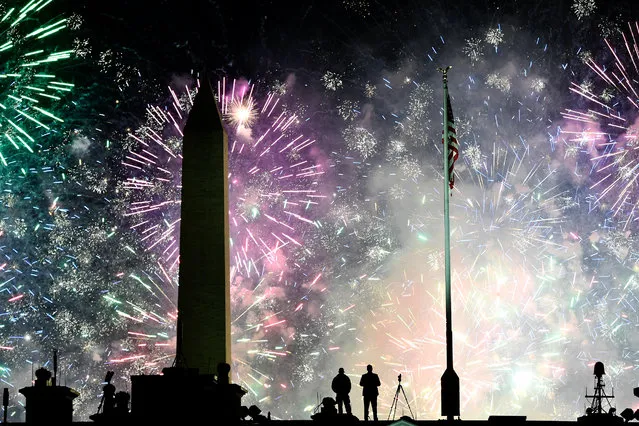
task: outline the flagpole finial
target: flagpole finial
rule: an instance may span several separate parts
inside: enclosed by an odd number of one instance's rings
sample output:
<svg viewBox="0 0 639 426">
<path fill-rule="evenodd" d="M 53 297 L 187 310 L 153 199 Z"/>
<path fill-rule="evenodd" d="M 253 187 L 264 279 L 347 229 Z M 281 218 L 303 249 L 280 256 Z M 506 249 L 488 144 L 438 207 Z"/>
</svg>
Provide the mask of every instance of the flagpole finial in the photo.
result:
<svg viewBox="0 0 639 426">
<path fill-rule="evenodd" d="M 446 66 L 445 68 L 439 67 L 438 66 L 437 70 L 442 73 L 444 82 L 445 81 L 447 81 L 447 72 L 453 67 L 451 66 Z"/>
</svg>

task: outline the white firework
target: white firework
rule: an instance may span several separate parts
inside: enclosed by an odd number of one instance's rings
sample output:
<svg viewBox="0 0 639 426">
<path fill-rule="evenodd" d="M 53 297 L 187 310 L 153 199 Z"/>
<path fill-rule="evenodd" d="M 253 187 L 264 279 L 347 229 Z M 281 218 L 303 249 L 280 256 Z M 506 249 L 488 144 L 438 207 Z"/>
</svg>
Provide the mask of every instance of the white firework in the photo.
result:
<svg viewBox="0 0 639 426">
<path fill-rule="evenodd" d="M 376 86 L 371 84 L 369 83 L 371 82 L 367 82 L 365 85 L 364 92 L 366 97 L 371 98 L 372 98 L 375 96 L 376 92 Z"/>
<path fill-rule="evenodd" d="M 409 179 L 414 180 L 422 176 L 423 174 L 422 170 L 422 166 L 417 162 L 413 160 L 406 158 L 401 161 L 399 168 L 401 172 L 405 177 Z"/>
<path fill-rule="evenodd" d="M 486 32 L 485 41 L 490 44 L 496 47 L 503 42 L 503 40 L 504 36 L 502 31 L 501 28 L 491 28 Z"/>
<path fill-rule="evenodd" d="M 573 12 L 576 16 L 579 21 L 593 14 L 597 7 L 595 0 L 575 0 L 572 5 L 571 8 Z"/>
<path fill-rule="evenodd" d="M 600 96 L 603 101 L 607 103 L 609 103 L 614 97 L 614 92 L 612 88 L 608 87 L 606 87 L 602 92 Z"/>
<path fill-rule="evenodd" d="M 401 156 L 407 152 L 406 144 L 403 141 L 399 140 L 392 140 L 389 142 L 388 149 L 388 156 L 391 158 L 396 159 Z"/>
<path fill-rule="evenodd" d="M 572 145 L 567 145 L 565 149 L 564 158 L 576 158 L 578 154 L 581 150 L 581 146 L 578 144 L 570 144 Z"/>
<path fill-rule="evenodd" d="M 408 107 L 408 115 L 414 119 L 418 119 L 424 116 L 427 112 L 429 107 L 432 103 L 433 99 L 433 91 L 428 85 L 422 84 L 413 90 L 410 95 Z"/>
<path fill-rule="evenodd" d="M 361 127 L 350 127 L 344 130 L 343 135 L 346 144 L 349 149 L 359 152 L 364 159 L 365 159 L 371 156 L 375 153 L 377 146 L 377 141 L 373 135 L 367 130 Z"/>
<path fill-rule="evenodd" d="M 342 75 L 329 71 L 325 71 L 327 72 L 322 76 L 322 82 L 325 88 L 329 90 L 335 91 L 339 89 L 343 86 Z"/>
<path fill-rule="evenodd" d="M 355 13 L 363 18 L 370 16 L 371 12 L 371 6 L 369 1 L 365 0 L 343 0 L 342 4 L 343 4 L 344 8 L 351 11 Z"/>
<path fill-rule="evenodd" d="M 475 65 L 474 64 L 479 61 L 484 54 L 482 46 L 482 40 L 477 38 L 472 38 L 465 40 L 465 46 L 462 48 L 462 52 L 471 59 L 471 64 Z"/>
<path fill-rule="evenodd" d="M 282 96 L 286 94 L 287 92 L 288 86 L 286 82 L 281 82 L 283 81 L 276 80 L 271 86 L 270 88 L 272 92 L 277 94 L 278 95 Z"/>
<path fill-rule="evenodd" d="M 612 19 L 604 18 L 602 20 L 598 25 L 599 32 L 602 38 L 610 38 L 618 34 L 622 33 L 621 27 L 622 27 L 623 18 L 619 15 L 616 19 Z"/>
<path fill-rule="evenodd" d="M 580 88 L 585 92 L 590 92 L 591 94 L 594 86 L 593 82 L 589 80 L 585 80 L 580 84 Z"/>
<path fill-rule="evenodd" d="M 590 51 L 586 50 L 581 50 L 578 54 L 579 59 L 585 64 L 589 63 L 592 58 L 592 54 Z"/>
<path fill-rule="evenodd" d="M 367 256 L 372 262 L 376 263 L 380 262 L 386 258 L 390 253 L 391 252 L 387 250 L 382 247 L 378 246 L 375 246 L 370 248 L 367 254 Z"/>
<path fill-rule="evenodd" d="M 391 199 L 396 200 L 401 200 L 405 198 L 408 194 L 408 191 L 399 184 L 395 184 L 389 188 L 389 195 Z"/>
<path fill-rule="evenodd" d="M 509 78 L 501 75 L 497 72 L 488 75 L 487 77 L 486 84 L 490 87 L 497 89 L 504 93 L 509 93 L 511 88 L 511 83 Z"/>
<path fill-rule="evenodd" d="M 536 78 L 532 80 L 531 84 L 531 88 L 534 92 L 538 93 L 542 92 L 545 88 L 546 87 L 546 83 L 543 79 L 539 78 Z"/>
<path fill-rule="evenodd" d="M 353 121 L 359 114 L 357 110 L 358 108 L 357 102 L 350 100 L 344 100 L 337 108 L 338 113 L 343 120 L 348 121 Z"/>
<path fill-rule="evenodd" d="M 483 156 L 479 145 L 474 144 L 466 147 L 462 152 L 465 158 L 468 162 L 470 167 L 476 170 L 479 170 L 483 168 Z"/>
</svg>

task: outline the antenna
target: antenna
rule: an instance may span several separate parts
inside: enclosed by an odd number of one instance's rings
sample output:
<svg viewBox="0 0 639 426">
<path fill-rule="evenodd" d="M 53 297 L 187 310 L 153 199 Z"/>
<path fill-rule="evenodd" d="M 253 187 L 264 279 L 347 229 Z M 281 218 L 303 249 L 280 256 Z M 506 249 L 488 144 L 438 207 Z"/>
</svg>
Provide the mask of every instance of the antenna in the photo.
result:
<svg viewBox="0 0 639 426">
<path fill-rule="evenodd" d="M 58 350 L 54 348 L 53 361 L 54 374 L 52 382 L 52 386 L 56 386 L 57 379 L 58 361 Z"/>
<path fill-rule="evenodd" d="M 592 399 L 591 405 L 587 410 L 587 414 L 609 414 L 616 411 L 609 400 L 614 398 L 614 388 L 611 396 L 606 395 L 604 388 L 605 384 L 602 377 L 606 374 L 605 371 L 604 364 L 600 361 L 595 363 L 593 373 L 595 377 L 594 389 L 594 393 L 591 395 L 586 394 L 586 398 Z M 604 398 L 610 408 L 608 412 L 603 408 L 603 402 Z"/>
</svg>

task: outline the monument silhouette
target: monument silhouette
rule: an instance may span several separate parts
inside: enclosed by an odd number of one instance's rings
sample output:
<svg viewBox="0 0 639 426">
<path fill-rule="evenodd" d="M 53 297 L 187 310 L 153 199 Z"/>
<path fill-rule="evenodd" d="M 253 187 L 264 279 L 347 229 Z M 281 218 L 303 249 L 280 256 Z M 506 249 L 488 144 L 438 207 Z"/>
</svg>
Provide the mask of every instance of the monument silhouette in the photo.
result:
<svg viewBox="0 0 639 426">
<path fill-rule="evenodd" d="M 163 369 L 163 375 L 137 375 L 131 377 L 132 387 L 131 414 L 135 422 L 194 422 L 209 418 L 225 419 L 225 423 L 240 421 L 240 400 L 244 391 L 229 385 L 228 370 L 218 370 L 217 381 L 212 370 L 220 363 L 227 366 L 230 361 L 230 314 L 228 210 L 228 141 L 210 82 L 206 76 L 202 80 L 184 129 L 181 215 L 180 234 L 180 257 L 176 356 L 172 367 Z"/>
</svg>

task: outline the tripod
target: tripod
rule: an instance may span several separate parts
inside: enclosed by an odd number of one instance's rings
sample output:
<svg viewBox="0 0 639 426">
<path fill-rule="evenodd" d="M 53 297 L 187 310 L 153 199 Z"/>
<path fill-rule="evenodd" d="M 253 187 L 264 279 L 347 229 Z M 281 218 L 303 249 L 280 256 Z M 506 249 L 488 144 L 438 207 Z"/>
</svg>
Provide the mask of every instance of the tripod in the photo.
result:
<svg viewBox="0 0 639 426">
<path fill-rule="evenodd" d="M 388 418 L 387 420 L 391 420 L 391 413 L 392 415 L 392 420 L 394 420 L 398 402 L 400 391 L 403 395 L 407 406 L 411 415 L 411 418 L 415 419 L 414 418 L 408 399 L 401 384 L 401 373 L 398 377 L 398 386 L 394 396 L 393 402 L 392 402 Z"/>
</svg>

